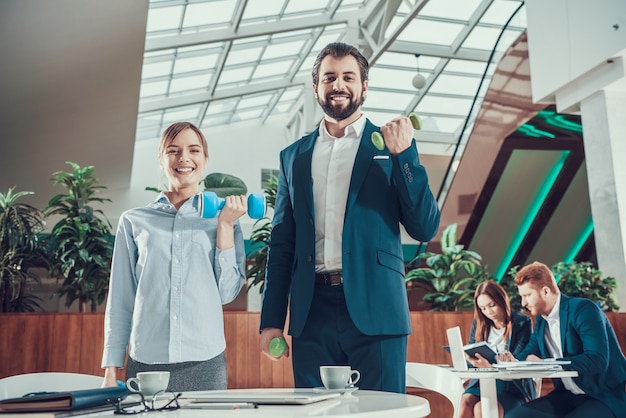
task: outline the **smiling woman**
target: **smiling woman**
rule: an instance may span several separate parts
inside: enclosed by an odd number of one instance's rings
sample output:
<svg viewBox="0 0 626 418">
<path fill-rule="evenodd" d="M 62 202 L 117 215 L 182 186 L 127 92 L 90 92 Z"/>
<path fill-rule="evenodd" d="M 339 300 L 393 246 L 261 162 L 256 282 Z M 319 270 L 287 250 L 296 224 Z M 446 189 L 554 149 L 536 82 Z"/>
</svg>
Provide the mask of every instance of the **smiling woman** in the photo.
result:
<svg viewBox="0 0 626 418">
<path fill-rule="evenodd" d="M 227 381 L 222 305 L 230 302 L 237 296 L 245 280 L 245 254 L 242 231 L 238 219 L 246 212 L 247 203 L 243 195 L 227 196 L 224 205 L 217 218 L 203 218 L 199 216 L 199 185 L 208 162 L 208 150 L 204 134 L 190 122 L 179 122 L 168 127 L 163 134 L 159 148 L 159 163 L 169 182 L 168 187 L 148 206 L 128 210 L 122 214 L 118 225 L 113 256 L 110 290 L 105 317 L 105 339 L 102 366 L 105 370 L 105 385 L 117 385 L 117 372 L 128 354 L 126 377 L 133 377 L 139 372 L 157 370 L 170 371 L 169 391 L 226 389 Z"/>
</svg>

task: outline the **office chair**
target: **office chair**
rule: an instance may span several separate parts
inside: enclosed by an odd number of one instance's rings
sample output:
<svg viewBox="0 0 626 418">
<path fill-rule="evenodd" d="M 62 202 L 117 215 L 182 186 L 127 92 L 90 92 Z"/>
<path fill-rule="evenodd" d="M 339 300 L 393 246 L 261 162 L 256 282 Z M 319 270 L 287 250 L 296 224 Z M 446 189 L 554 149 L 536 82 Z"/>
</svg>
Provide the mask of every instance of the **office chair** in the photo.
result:
<svg viewBox="0 0 626 418">
<path fill-rule="evenodd" d="M 0 399 L 6 399 L 20 397 L 28 393 L 52 391 L 56 392 L 100 388 L 103 382 L 103 377 L 99 376 L 75 373 L 53 372 L 44 372 L 40 373 L 30 373 L 11 376 L 0 379 Z"/>
<path fill-rule="evenodd" d="M 453 407 L 453 418 L 458 418 L 460 408 L 461 398 L 464 391 L 463 380 L 457 376 L 450 370 L 436 365 L 421 363 L 406 362 L 406 386 L 409 387 L 423 388 L 440 394 L 446 397 L 451 403 Z"/>
</svg>

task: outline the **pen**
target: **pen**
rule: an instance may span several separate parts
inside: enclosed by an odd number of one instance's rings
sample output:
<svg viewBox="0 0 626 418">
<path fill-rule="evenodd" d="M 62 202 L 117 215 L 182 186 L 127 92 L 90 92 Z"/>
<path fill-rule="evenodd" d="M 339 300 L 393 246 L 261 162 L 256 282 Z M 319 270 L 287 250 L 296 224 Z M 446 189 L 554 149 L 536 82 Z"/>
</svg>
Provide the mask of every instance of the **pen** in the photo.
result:
<svg viewBox="0 0 626 418">
<path fill-rule="evenodd" d="M 251 402 L 195 402 L 187 404 L 181 405 L 181 408 L 200 409 L 254 409 L 258 408 L 258 404 Z"/>
</svg>

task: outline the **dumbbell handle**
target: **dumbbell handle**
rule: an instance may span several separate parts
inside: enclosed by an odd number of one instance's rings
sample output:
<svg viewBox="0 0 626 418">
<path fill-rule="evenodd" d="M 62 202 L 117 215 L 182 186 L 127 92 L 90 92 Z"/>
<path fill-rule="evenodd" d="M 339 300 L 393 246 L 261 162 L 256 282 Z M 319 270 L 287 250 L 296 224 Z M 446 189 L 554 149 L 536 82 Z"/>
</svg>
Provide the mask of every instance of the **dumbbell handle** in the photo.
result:
<svg viewBox="0 0 626 418">
<path fill-rule="evenodd" d="M 384 139 L 381 133 L 377 132 L 373 132 L 371 136 L 371 140 L 373 144 L 377 149 L 382 151 L 385 147 Z M 415 113 L 410 113 L 408 116 L 411 122 L 414 129 L 419 131 L 422 127 L 422 122 L 420 117 Z"/>
<path fill-rule="evenodd" d="M 225 206 L 225 199 L 219 199 L 216 193 L 209 191 L 200 192 L 200 204 L 199 211 L 202 218 L 212 218 L 216 216 L 218 212 Z M 255 193 L 249 195 L 247 199 L 248 207 L 248 215 L 254 219 L 260 219 L 265 216 L 266 206 L 265 195 L 261 193 Z"/>
</svg>

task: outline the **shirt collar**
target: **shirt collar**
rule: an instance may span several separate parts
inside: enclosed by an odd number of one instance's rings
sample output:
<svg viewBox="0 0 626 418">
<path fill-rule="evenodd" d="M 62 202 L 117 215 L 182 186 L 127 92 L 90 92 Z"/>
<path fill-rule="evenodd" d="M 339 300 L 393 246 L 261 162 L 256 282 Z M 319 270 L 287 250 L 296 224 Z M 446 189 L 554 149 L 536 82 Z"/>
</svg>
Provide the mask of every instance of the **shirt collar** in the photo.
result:
<svg viewBox="0 0 626 418">
<path fill-rule="evenodd" d="M 365 125 L 366 118 L 362 114 L 358 119 L 344 129 L 344 135 L 340 138 L 349 137 L 353 137 L 359 139 L 361 138 Z M 320 132 L 323 139 L 339 139 L 334 137 L 328 133 L 325 123 L 325 118 L 320 123 Z"/>
<path fill-rule="evenodd" d="M 559 295 L 553 308 L 550 313 L 546 316 L 547 315 L 542 315 L 546 321 L 550 322 L 548 323 L 553 323 L 559 320 L 559 315 L 560 305 L 561 295 Z"/>
</svg>

